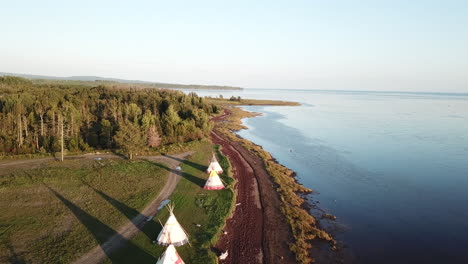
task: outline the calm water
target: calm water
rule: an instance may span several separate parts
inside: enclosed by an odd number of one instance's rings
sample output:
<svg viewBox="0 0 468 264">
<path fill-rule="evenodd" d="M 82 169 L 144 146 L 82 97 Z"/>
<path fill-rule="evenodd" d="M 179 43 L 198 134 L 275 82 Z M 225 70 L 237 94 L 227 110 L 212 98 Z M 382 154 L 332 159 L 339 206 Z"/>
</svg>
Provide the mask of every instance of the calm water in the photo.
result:
<svg viewBox="0 0 468 264">
<path fill-rule="evenodd" d="M 251 129 L 238 132 L 241 136 L 261 145 L 283 164 L 297 172 L 300 182 L 315 191 L 310 199 L 320 202 L 320 207 L 338 217 L 338 224 L 344 227 L 336 236 L 349 247 L 361 263 L 468 263 L 468 95 L 402 93 L 340 92 L 290 90 L 253 90 L 221 92 L 223 91 L 198 92 L 201 95 L 240 96 L 244 98 L 279 99 L 297 101 L 304 104 L 299 107 L 244 107 L 248 110 L 264 113 L 260 116 L 243 122 Z"/>
</svg>

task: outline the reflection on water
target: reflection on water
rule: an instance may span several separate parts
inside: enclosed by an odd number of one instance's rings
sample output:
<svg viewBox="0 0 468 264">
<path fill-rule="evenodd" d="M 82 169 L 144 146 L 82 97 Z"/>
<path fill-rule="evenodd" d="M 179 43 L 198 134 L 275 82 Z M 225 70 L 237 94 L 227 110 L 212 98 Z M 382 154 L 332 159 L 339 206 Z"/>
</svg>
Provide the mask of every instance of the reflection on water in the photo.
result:
<svg viewBox="0 0 468 264">
<path fill-rule="evenodd" d="M 204 95 L 240 96 L 244 98 L 279 99 L 303 102 L 301 107 L 244 107 L 249 110 L 263 113 L 265 115 L 245 120 L 245 124 L 252 129 L 240 131 L 240 135 L 262 146 L 283 164 L 297 172 L 300 182 L 317 192 L 311 198 L 319 201 L 322 208 L 337 216 L 339 222 L 347 227 L 347 231 L 338 234 L 338 238 L 346 243 L 358 255 L 359 263 L 468 263 L 468 253 L 464 252 L 468 244 L 468 131 L 468 95 L 441 94 L 306 91 L 270 90 L 227 91 L 206 91 Z"/>
</svg>

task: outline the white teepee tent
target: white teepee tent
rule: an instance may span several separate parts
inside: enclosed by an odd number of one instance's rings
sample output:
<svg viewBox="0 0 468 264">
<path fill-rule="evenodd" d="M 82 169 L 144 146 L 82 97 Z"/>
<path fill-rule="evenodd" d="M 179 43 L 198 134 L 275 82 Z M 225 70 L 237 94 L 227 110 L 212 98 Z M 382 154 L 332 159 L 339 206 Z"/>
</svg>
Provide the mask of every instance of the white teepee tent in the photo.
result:
<svg viewBox="0 0 468 264">
<path fill-rule="evenodd" d="M 184 264 L 184 262 L 180 256 L 178 254 L 174 246 L 172 244 L 168 246 L 166 250 L 163 254 L 158 260 L 156 264 Z"/>
<path fill-rule="evenodd" d="M 175 246 L 180 246 L 188 243 L 188 236 L 185 231 L 179 223 L 173 213 L 174 207 L 173 205 L 168 204 L 167 207 L 170 213 L 170 215 L 159 235 L 158 234 L 157 243 L 164 246 L 167 246 L 171 244 Z"/>
<path fill-rule="evenodd" d="M 223 172 L 223 171 L 214 154 L 209 165 L 207 169 L 207 173 L 209 173 L 214 170 L 215 171 L 219 174 Z"/>
<path fill-rule="evenodd" d="M 212 170 L 205 184 L 204 189 L 213 190 L 219 190 L 224 188 L 224 186 L 220 178 L 216 172 L 215 170 Z"/>
</svg>

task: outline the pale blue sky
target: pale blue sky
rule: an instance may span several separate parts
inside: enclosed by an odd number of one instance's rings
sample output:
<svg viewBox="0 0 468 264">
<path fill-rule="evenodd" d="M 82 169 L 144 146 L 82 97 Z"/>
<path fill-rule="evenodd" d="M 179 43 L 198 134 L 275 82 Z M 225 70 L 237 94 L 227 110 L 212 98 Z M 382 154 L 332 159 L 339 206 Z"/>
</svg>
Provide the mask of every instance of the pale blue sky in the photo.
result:
<svg viewBox="0 0 468 264">
<path fill-rule="evenodd" d="M 468 92 L 468 1 L 401 1 L 397 0 L 379 1 L 306 1 L 202 1 L 46 1 L 0 1 L 0 72 L 9 72 L 59 76 L 86 75 L 167 82 L 233 85 L 249 88 L 283 88 L 381 90 Z"/>
</svg>

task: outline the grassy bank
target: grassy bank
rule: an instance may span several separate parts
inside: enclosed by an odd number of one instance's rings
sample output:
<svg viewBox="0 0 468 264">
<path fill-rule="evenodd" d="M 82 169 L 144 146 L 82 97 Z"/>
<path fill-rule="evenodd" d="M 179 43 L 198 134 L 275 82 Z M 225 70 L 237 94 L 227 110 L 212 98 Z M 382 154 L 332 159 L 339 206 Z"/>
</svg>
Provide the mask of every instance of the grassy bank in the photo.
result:
<svg viewBox="0 0 468 264">
<path fill-rule="evenodd" d="M 311 241 L 315 239 L 322 239 L 328 241 L 333 245 L 337 242 L 326 232 L 318 228 L 316 219 L 303 208 L 305 200 L 299 195 L 302 193 L 309 193 L 311 190 L 296 182 L 293 171 L 277 163 L 273 157 L 259 146 L 247 140 L 238 137 L 232 132 L 246 128 L 242 124 L 241 118 L 252 117 L 257 114 L 245 111 L 239 108 L 229 108 L 231 115 L 227 118 L 228 122 L 218 122 L 215 128 L 231 140 L 242 142 L 243 146 L 249 150 L 257 154 L 264 162 L 264 166 L 271 176 L 277 187 L 277 191 L 281 198 L 282 203 L 281 210 L 288 220 L 290 226 L 294 237 L 295 242 L 290 245 L 290 249 L 294 252 L 299 263 L 309 263 L 313 262 L 313 258 L 308 254 L 311 247 Z"/>
<path fill-rule="evenodd" d="M 187 245 L 176 248 L 185 263 L 197 264 L 216 263 L 218 258 L 211 252 L 210 247 L 216 243 L 221 230 L 224 226 L 225 220 L 232 212 L 235 199 L 232 188 L 234 180 L 230 176 L 230 165 L 226 157 L 222 156 L 217 148 L 210 143 L 202 141 L 192 147 L 195 152 L 187 161 L 182 163 L 183 176 L 176 189 L 170 198 L 175 205 L 174 213 L 180 223 L 189 235 L 191 246 Z M 155 263 L 157 258 L 164 252 L 165 248 L 151 242 L 156 239 L 161 229 L 158 219 L 164 224 L 168 216 L 167 210 L 163 209 L 143 228 L 141 232 L 129 242 L 137 247 L 128 246 L 112 255 L 105 263 Z M 217 154 L 218 159 L 225 172 L 221 176 L 224 181 L 230 188 L 219 191 L 211 191 L 202 189 L 208 175 L 205 171 L 214 150 Z M 141 251 L 145 252 L 153 257 L 148 259 Z"/>
<path fill-rule="evenodd" d="M 53 155 L 49 153 L 43 153 L 25 154 L 11 155 L 7 155 L 4 153 L 0 153 L 0 161 L 7 160 L 13 160 L 30 159 L 39 158 L 50 157 Z"/>
<path fill-rule="evenodd" d="M 115 234 L 118 227 L 137 215 L 160 191 L 169 173 L 156 164 L 144 161 L 129 161 L 117 158 L 97 161 L 86 159 L 65 160 L 63 163 L 51 161 L 36 169 L 17 169 L 0 177 L 0 263 L 68 263 Z"/>
</svg>

